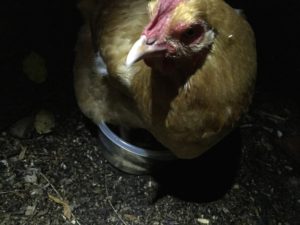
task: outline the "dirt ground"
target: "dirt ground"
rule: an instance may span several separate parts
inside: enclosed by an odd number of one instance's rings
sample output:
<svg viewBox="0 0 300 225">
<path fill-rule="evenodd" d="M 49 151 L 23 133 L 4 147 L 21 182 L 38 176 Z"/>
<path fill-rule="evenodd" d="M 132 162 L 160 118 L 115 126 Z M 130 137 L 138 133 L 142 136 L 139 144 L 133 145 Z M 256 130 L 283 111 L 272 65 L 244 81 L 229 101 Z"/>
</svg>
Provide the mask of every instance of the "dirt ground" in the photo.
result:
<svg viewBox="0 0 300 225">
<path fill-rule="evenodd" d="M 7 131 L 2 131 L 0 138 L 1 155 L 0 166 L 0 194 L 1 198 L 0 215 L 0 224 L 154 224 L 177 224 L 184 225 L 211 224 L 300 224 L 300 191 L 299 158 L 299 145 L 291 145 L 294 134 L 299 134 L 299 112 L 292 111 L 286 104 L 280 105 L 256 105 L 243 122 L 239 132 L 235 132 L 214 149 L 198 159 L 186 162 L 182 160 L 151 176 L 136 176 L 123 173 L 114 168 L 104 159 L 95 130 L 83 117 L 76 108 L 67 115 L 55 115 L 56 125 L 52 133 L 39 135 L 34 132 L 30 138 L 22 139 L 14 137 Z M 271 107 L 280 111 L 270 111 Z M 294 153 L 292 148 L 298 148 Z"/>
<path fill-rule="evenodd" d="M 300 71 L 295 52 L 297 48 L 295 38 L 286 36 L 285 46 L 277 46 L 277 50 L 269 51 L 277 42 L 279 37 L 275 36 L 273 42 L 267 38 L 273 28 L 290 30 L 279 26 L 288 20 L 291 28 L 296 10 L 290 2 L 279 22 L 273 25 L 266 32 L 261 28 L 269 18 L 282 9 L 281 5 L 273 3 L 274 10 L 268 12 L 262 23 L 255 20 L 257 15 L 265 15 L 263 9 L 267 7 L 267 3 L 261 7 L 243 5 L 250 10 L 249 18 L 255 29 L 258 41 L 259 69 L 259 79 L 252 107 L 241 123 L 240 127 L 215 147 L 197 159 L 176 161 L 155 174 L 139 176 L 126 174 L 111 166 L 104 158 L 96 127 L 83 116 L 77 107 L 72 88 L 72 68 L 76 35 L 81 23 L 73 1 L 23 1 L 14 0 L 1 3 L 0 38 L 0 105 L 0 225 L 27 225 L 42 224 L 61 225 L 65 224 L 98 225 L 195 225 L 208 224 L 225 225 L 229 224 L 262 225 L 300 225 L 300 110 L 296 77 Z M 28 72 L 24 63 L 39 68 L 41 72 L 32 76 L 32 72 Z M 46 123 L 36 124 L 37 114 Z M 281 58 L 283 54 L 290 59 Z"/>
</svg>

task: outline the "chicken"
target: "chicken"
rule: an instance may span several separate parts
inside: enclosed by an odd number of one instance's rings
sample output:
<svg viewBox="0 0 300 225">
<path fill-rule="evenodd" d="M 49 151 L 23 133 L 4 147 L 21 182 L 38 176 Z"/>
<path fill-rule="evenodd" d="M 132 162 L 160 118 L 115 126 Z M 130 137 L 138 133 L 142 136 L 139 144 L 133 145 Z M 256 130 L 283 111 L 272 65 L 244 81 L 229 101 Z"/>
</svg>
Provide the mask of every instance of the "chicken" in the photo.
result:
<svg viewBox="0 0 300 225">
<path fill-rule="evenodd" d="M 163 145 L 169 149 L 179 158 L 187 159 L 197 157 L 217 143 L 225 136 L 236 127 L 242 116 L 247 110 L 251 102 L 256 76 L 256 54 L 254 34 L 250 26 L 243 17 L 222 0 L 120 0 L 81 0 L 80 7 L 87 22 L 80 32 L 77 48 L 75 67 L 75 93 L 82 112 L 96 124 L 102 121 L 122 126 L 146 129 Z"/>
</svg>

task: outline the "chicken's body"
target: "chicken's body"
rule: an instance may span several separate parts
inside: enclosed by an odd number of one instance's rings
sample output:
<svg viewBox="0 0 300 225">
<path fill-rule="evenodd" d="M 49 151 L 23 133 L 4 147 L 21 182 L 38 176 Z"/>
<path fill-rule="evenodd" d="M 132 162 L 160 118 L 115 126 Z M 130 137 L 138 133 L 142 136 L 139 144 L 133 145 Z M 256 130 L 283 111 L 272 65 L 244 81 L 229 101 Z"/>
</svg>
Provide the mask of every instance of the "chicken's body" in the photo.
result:
<svg viewBox="0 0 300 225">
<path fill-rule="evenodd" d="M 207 32 L 208 45 L 197 56 L 197 61 L 190 56 L 178 63 L 175 56 L 169 57 L 167 64 L 162 60 L 152 62 L 153 58 L 138 61 L 129 66 L 125 64 L 132 59 L 127 55 L 144 30 L 145 35 L 152 35 L 151 24 L 145 29 L 153 17 L 161 0 L 149 2 L 145 0 L 113 0 L 107 1 L 83 0 L 81 7 L 89 21 L 81 31 L 77 47 L 77 55 L 75 67 L 75 90 L 79 105 L 84 114 L 96 123 L 103 121 L 115 124 L 147 129 L 160 142 L 172 151 L 178 158 L 193 158 L 201 154 L 222 139 L 228 132 L 232 130 L 248 107 L 251 100 L 255 80 L 256 68 L 256 57 L 254 36 L 250 27 L 247 22 L 222 0 L 175 0 L 180 7 L 176 5 L 167 10 L 185 20 L 189 20 L 189 15 L 202 17 L 212 29 Z M 102 64 L 102 69 L 97 68 L 98 64 Z M 102 58 L 105 63 L 100 62 Z M 98 52 L 101 58 L 97 57 Z"/>
</svg>

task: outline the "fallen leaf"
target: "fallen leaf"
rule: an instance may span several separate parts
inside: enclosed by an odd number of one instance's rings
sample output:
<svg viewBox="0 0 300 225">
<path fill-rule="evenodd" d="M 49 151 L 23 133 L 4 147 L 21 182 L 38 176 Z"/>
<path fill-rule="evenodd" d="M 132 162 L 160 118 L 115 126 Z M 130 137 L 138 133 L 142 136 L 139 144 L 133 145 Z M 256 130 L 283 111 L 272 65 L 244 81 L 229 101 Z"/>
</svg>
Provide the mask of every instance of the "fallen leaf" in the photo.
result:
<svg viewBox="0 0 300 225">
<path fill-rule="evenodd" d="M 71 209 L 67 201 L 65 200 L 63 200 L 50 194 L 48 194 L 49 199 L 54 202 L 63 206 L 63 215 L 70 221 L 71 221 L 73 216 L 72 213 Z"/>
<path fill-rule="evenodd" d="M 23 160 L 25 158 L 26 150 L 27 152 L 27 147 L 25 147 L 21 145 L 21 151 L 18 157 L 19 160 Z"/>
</svg>

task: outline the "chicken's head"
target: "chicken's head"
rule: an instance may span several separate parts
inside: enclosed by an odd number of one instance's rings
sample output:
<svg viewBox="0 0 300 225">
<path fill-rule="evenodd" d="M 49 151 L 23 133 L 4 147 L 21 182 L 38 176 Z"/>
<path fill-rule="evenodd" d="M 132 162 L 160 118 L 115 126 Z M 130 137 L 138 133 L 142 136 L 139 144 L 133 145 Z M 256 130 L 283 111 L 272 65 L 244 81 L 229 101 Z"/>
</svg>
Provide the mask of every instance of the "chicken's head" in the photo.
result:
<svg viewBox="0 0 300 225">
<path fill-rule="evenodd" d="M 206 21 L 202 18 L 201 11 L 193 7 L 194 0 L 157 0 L 149 3 L 149 10 L 151 17 L 149 24 L 145 28 L 139 38 L 132 47 L 127 57 L 126 64 L 130 66 L 139 60 L 143 59 L 147 65 L 156 70 L 163 73 L 173 73 L 175 69 L 179 73 L 178 69 L 183 68 L 186 70 L 188 67 L 190 71 L 184 71 L 191 73 L 195 71 L 203 61 L 209 50 L 216 34 Z"/>
</svg>

